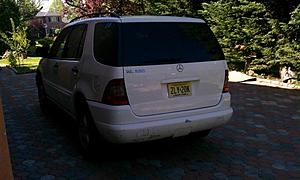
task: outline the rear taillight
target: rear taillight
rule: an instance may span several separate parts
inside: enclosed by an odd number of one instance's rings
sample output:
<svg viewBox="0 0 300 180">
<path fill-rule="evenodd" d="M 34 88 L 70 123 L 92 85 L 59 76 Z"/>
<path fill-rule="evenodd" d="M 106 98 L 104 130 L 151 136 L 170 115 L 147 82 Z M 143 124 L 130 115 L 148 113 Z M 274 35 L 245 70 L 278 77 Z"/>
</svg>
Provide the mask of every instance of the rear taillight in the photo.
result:
<svg viewBox="0 0 300 180">
<path fill-rule="evenodd" d="M 102 103 L 110 105 L 127 105 L 129 104 L 127 95 L 125 87 L 124 79 L 113 79 L 115 80 L 111 80 L 106 87 L 106 88 L 103 95 L 102 102 Z"/>
<path fill-rule="evenodd" d="M 229 92 L 229 71 L 227 70 L 225 70 L 225 76 L 223 89 L 223 93 Z"/>
</svg>

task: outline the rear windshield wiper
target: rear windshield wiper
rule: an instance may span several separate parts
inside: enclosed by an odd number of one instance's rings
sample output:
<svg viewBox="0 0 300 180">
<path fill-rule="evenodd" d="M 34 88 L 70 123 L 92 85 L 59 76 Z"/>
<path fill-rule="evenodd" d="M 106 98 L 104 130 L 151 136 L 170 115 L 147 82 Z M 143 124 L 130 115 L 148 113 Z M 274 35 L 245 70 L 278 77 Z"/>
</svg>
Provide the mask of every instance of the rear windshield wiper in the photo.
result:
<svg viewBox="0 0 300 180">
<path fill-rule="evenodd" d="M 146 64 L 171 64 L 181 62 L 181 59 L 179 58 L 159 58 L 157 59 L 145 61 L 143 62 Z"/>
</svg>

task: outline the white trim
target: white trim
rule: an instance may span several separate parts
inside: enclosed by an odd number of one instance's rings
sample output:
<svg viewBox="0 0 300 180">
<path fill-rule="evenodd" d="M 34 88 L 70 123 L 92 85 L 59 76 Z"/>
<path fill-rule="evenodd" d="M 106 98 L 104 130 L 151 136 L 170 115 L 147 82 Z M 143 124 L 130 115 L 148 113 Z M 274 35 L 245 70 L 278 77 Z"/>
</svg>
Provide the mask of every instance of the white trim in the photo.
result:
<svg viewBox="0 0 300 180">
<path fill-rule="evenodd" d="M 66 26 L 70 26 L 78 23 L 89 22 L 111 22 L 124 23 L 143 22 L 178 22 L 197 23 L 205 23 L 205 21 L 201 19 L 197 18 L 182 17 L 170 16 L 123 16 L 119 18 L 111 17 L 104 17 L 90 18 L 82 20 L 79 20 L 69 24 Z"/>
</svg>

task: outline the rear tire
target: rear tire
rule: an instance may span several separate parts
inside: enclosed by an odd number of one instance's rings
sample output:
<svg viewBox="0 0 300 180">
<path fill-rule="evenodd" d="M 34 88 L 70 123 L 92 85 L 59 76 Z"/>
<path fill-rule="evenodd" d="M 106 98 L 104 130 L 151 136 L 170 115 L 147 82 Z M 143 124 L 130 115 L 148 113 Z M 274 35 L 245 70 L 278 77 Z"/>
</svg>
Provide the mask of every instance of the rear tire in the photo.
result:
<svg viewBox="0 0 300 180">
<path fill-rule="evenodd" d="M 37 77 L 37 82 L 38 96 L 41 112 L 45 115 L 47 115 L 47 113 L 49 110 L 49 100 L 45 92 L 44 86 L 42 82 L 41 77 Z"/>
<path fill-rule="evenodd" d="M 97 148 L 98 140 L 98 133 L 90 113 L 87 106 L 86 104 L 83 110 L 83 111 L 77 113 L 78 131 L 78 136 L 81 150 L 84 157 L 88 159 L 91 159 L 95 153 L 98 147 Z"/>
</svg>

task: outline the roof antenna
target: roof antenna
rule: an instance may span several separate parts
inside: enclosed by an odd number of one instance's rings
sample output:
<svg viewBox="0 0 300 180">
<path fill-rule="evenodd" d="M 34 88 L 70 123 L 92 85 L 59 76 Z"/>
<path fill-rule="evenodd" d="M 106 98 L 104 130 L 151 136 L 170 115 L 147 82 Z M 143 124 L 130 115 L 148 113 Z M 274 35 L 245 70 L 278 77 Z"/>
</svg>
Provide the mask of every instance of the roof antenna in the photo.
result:
<svg viewBox="0 0 300 180">
<path fill-rule="evenodd" d="M 89 18 L 98 17 L 103 17 L 105 15 L 112 17 L 120 18 L 120 17 L 116 12 L 112 11 L 108 11 L 100 12 L 101 11 L 93 13 L 83 15 L 75 18 L 70 21 L 70 22 L 74 22 L 78 20 L 83 19 L 85 17 Z"/>
<path fill-rule="evenodd" d="M 112 11 L 109 12 L 109 13 L 111 17 L 115 17 L 120 18 L 120 17 L 116 12 Z"/>
</svg>

